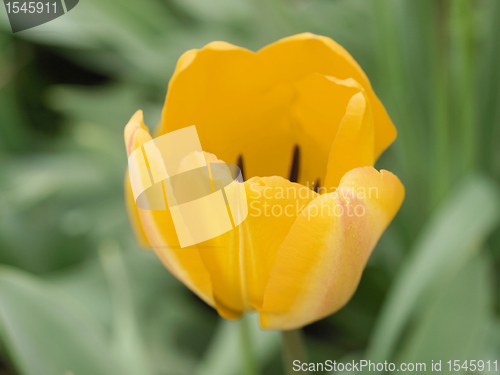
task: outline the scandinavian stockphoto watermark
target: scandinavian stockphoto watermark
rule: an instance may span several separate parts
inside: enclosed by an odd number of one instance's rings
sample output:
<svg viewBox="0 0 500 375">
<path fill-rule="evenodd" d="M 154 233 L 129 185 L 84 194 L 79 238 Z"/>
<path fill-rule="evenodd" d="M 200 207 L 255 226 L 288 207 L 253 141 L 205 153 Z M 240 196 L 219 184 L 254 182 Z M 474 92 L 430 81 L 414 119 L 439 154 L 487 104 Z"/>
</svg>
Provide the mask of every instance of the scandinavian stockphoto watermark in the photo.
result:
<svg viewBox="0 0 500 375">
<path fill-rule="evenodd" d="M 426 363 L 422 362 L 395 363 L 386 361 L 382 362 L 374 362 L 370 360 L 353 360 L 349 362 L 338 362 L 334 360 L 327 360 L 323 362 L 302 362 L 299 360 L 292 361 L 292 370 L 298 372 L 320 372 L 327 371 L 330 373 L 335 373 L 339 372 L 344 373 L 381 373 L 408 372 L 424 374 L 439 372 L 446 373 L 444 374 L 469 372 L 473 373 L 478 372 L 496 373 L 499 369 L 498 360 L 432 360 Z"/>
<path fill-rule="evenodd" d="M 262 187 L 257 184 L 250 184 L 250 193 L 249 216 L 254 217 L 262 216 L 269 217 L 296 217 L 300 215 L 306 216 L 310 220 L 318 216 L 325 217 L 363 217 L 366 213 L 366 208 L 364 203 L 366 200 L 379 199 L 379 194 L 378 187 L 351 187 L 333 188 L 321 187 L 313 190 L 314 184 L 306 183 L 306 185 L 281 187 L 283 186 L 273 187 L 268 186 Z M 320 200 L 315 204 L 309 205 L 310 201 L 320 195 L 330 195 L 328 199 Z"/>
<path fill-rule="evenodd" d="M 190 126 L 163 135 L 147 142 L 132 152 L 128 159 L 130 181 L 136 205 L 142 210 L 164 210 L 169 209 L 181 249 L 219 236 L 240 225 L 248 213 L 246 194 L 240 169 L 235 165 L 218 162 L 207 163 L 199 139 L 195 126 Z"/>
<path fill-rule="evenodd" d="M 13 33 L 32 28 L 43 24 L 62 16 L 74 8 L 78 4 L 79 0 L 65 0 L 23 1 L 3 0 L 7 14 L 11 27 Z"/>
<path fill-rule="evenodd" d="M 215 160 L 207 163 L 207 154 L 203 152 L 195 126 L 190 126 L 160 136 L 145 143 L 130 154 L 128 160 L 130 182 L 135 203 L 140 210 L 153 211 L 169 211 L 181 248 L 200 243 L 219 236 L 239 226 L 248 217 L 294 217 L 305 216 L 309 221 L 318 216 L 325 217 L 363 217 L 366 212 L 365 203 L 367 199 L 378 199 L 378 189 L 361 187 L 322 188 L 296 184 L 287 187 L 277 186 L 271 187 L 257 181 L 244 184 L 241 170 L 238 166 Z M 315 200 L 319 197 L 329 198 Z"/>
</svg>

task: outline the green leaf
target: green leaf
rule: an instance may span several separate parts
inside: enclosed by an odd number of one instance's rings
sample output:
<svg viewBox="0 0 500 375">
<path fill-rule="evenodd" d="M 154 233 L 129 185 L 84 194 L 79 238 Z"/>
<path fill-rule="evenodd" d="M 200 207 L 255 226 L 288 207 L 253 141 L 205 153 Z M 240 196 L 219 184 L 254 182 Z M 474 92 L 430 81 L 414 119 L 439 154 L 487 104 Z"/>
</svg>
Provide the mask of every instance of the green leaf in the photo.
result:
<svg viewBox="0 0 500 375">
<path fill-rule="evenodd" d="M 106 137 L 109 144 L 112 137 L 120 136 L 118 140 L 121 147 L 123 142 L 122 135 L 123 130 L 128 121 L 138 109 L 144 109 L 147 124 L 152 130 L 161 116 L 161 107 L 163 96 L 158 97 L 159 102 L 154 105 L 150 104 L 144 97 L 145 91 L 129 84 L 110 84 L 97 87 L 76 87 L 67 85 L 53 86 L 49 93 L 48 98 L 49 105 L 55 110 L 60 111 L 73 120 L 83 123 L 98 124 L 102 133 L 106 130 L 119 131 L 119 133 L 85 134 L 91 140 L 97 137 Z M 163 82 L 166 87 L 167 79 Z"/>
<path fill-rule="evenodd" d="M 472 176 L 464 181 L 430 221 L 420 236 L 406 261 L 393 282 L 393 286 L 379 316 L 368 348 L 367 357 L 373 361 L 378 362 L 390 359 L 398 341 L 417 304 L 438 277 L 453 272 L 471 256 L 470 251 L 473 246 L 485 240 L 487 236 L 498 223 L 500 208 L 498 188 L 489 180 L 479 176 Z"/>
<path fill-rule="evenodd" d="M 108 282 L 113 302 L 113 347 L 120 362 L 126 364 L 128 374 L 139 374 L 144 375 L 151 374 L 145 353 L 146 352 L 142 336 L 139 330 L 137 318 L 128 275 L 118 244 L 110 240 L 101 245 L 100 256 L 101 260 Z"/>
<path fill-rule="evenodd" d="M 481 150 L 478 154 L 486 168 L 494 174 L 498 182 L 500 179 L 500 151 L 498 145 L 498 140 L 500 136 L 500 109 L 498 105 L 500 98 L 500 76 L 498 68 L 500 61 L 500 38 L 498 38 L 500 31 L 500 22 L 497 21 L 500 17 L 500 2 L 493 0 L 489 0 L 481 3 L 477 23 L 478 32 L 480 35 L 480 41 L 477 51 L 477 65 L 478 86 L 476 98 L 478 110 L 477 111 L 477 124 L 482 126 L 477 126 L 477 130 L 480 134 L 480 144 Z"/>
<path fill-rule="evenodd" d="M 259 328 L 257 320 L 257 314 L 242 317 L 249 320 L 245 322 L 238 322 L 223 320 L 220 321 L 219 327 L 207 353 L 195 372 L 196 375 L 216 374 L 219 375 L 235 375 L 243 373 L 241 368 L 243 361 L 242 357 L 241 336 L 241 331 L 239 325 L 248 323 L 250 327 L 250 335 L 255 358 L 257 363 L 257 368 L 263 364 L 278 350 L 280 343 L 279 331 L 264 331 Z"/>
<path fill-rule="evenodd" d="M 239 1 L 237 2 L 229 0 L 216 0 L 208 2 L 201 0 L 174 0 L 175 5 L 192 15 L 193 15 L 203 20 L 209 20 L 221 22 L 231 20 L 246 18 L 250 12 L 252 15 L 252 2 L 248 0 Z"/>
<path fill-rule="evenodd" d="M 410 363 L 424 362 L 429 366 L 432 360 L 441 360 L 444 371 L 446 362 L 450 360 L 458 360 L 462 361 L 483 358 L 482 347 L 484 347 L 487 330 L 491 323 L 492 313 L 492 299 L 493 293 L 489 265 L 490 259 L 483 254 L 468 262 L 443 289 L 442 288 L 424 310 L 404 351 L 401 356 L 401 362 Z"/>
<path fill-rule="evenodd" d="M 72 299 L 60 293 L 45 282 L 15 270 L 3 267 L 0 270 L 0 336 L 16 368 L 23 375 L 62 375 L 69 372 L 79 375 L 115 375 L 123 372 L 113 356 L 102 328 L 82 313 Z"/>
<path fill-rule="evenodd" d="M 153 252 L 139 250 L 133 244 L 135 239 L 131 238 L 118 250 L 117 243 L 110 239 L 103 242 L 99 249 L 100 261 L 93 260 L 76 269 L 70 269 L 55 277 L 50 278 L 51 282 L 80 302 L 79 310 L 92 316 L 103 324 L 110 333 L 110 345 L 120 363 L 128 369 L 126 374 L 145 375 L 150 373 L 166 375 L 192 374 L 194 367 L 210 340 L 218 315 L 208 307 L 201 306 L 202 302 L 168 272 Z"/>
<path fill-rule="evenodd" d="M 498 359 L 498 353 L 500 353 L 500 321 L 497 316 L 496 320 L 492 320 L 487 332 L 488 332 L 489 338 L 487 346 L 485 350 L 484 357 L 485 361 L 489 360 L 493 362 Z M 482 374 L 493 374 L 498 373 L 492 369 L 490 371 L 486 371 Z"/>
</svg>

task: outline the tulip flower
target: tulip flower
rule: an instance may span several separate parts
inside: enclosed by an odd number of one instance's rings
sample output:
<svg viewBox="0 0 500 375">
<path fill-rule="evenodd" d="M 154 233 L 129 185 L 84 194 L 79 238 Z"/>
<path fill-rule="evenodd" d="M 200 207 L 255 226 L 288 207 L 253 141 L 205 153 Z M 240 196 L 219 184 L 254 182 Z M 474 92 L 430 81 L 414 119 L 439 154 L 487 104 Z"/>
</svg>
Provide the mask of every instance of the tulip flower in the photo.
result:
<svg viewBox="0 0 500 375">
<path fill-rule="evenodd" d="M 373 166 L 378 157 L 396 139 L 396 129 L 361 68 L 346 50 L 329 38 L 306 33 L 282 39 L 256 52 L 224 42 L 213 42 L 198 50 L 189 50 L 181 56 L 170 81 L 157 136 L 195 124 L 207 162 L 222 161 L 239 165 L 243 172 L 249 213 L 247 218 L 236 228 L 216 238 L 185 248 L 180 248 L 169 210 L 157 211 L 140 209 L 135 204 L 127 177 L 125 185 L 128 211 L 136 236 L 142 244 L 153 249 L 169 271 L 224 318 L 237 319 L 246 311 L 257 311 L 262 329 L 288 330 L 301 327 L 336 312 L 348 302 L 356 290 L 369 257 L 377 242 L 401 206 L 405 190 L 398 178 L 388 171 L 377 171 Z M 152 139 L 139 110 L 125 127 L 125 143 L 128 154 Z"/>
</svg>

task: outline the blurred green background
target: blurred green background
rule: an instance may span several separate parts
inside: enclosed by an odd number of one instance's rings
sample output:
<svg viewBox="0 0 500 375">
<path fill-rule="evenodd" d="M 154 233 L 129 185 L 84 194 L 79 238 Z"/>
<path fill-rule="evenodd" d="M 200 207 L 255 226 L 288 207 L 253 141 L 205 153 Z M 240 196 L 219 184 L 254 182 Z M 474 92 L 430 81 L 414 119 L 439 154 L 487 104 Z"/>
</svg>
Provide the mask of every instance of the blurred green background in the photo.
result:
<svg viewBox="0 0 500 375">
<path fill-rule="evenodd" d="M 407 194 L 402 209 L 374 251 L 355 297 L 343 310 L 304 329 L 310 361 L 365 359 L 413 362 L 465 359 L 500 360 L 500 229 L 500 0 L 84 0 L 65 16 L 33 29 L 12 35 L 4 9 L 0 9 L 0 375 L 44 375 L 218 375 L 243 374 L 240 324 L 223 320 L 168 273 L 153 254 L 137 249 L 124 208 L 122 187 L 126 161 L 122 129 L 136 109 L 144 109 L 147 124 L 157 124 L 170 75 L 180 54 L 214 40 L 225 40 L 254 50 L 285 36 L 306 31 L 329 36 L 344 46 L 363 67 L 399 130 L 399 138 L 376 165 L 394 172 L 405 183 Z M 259 331 L 253 316 L 248 318 L 259 374 L 281 374 L 279 333 Z"/>
</svg>

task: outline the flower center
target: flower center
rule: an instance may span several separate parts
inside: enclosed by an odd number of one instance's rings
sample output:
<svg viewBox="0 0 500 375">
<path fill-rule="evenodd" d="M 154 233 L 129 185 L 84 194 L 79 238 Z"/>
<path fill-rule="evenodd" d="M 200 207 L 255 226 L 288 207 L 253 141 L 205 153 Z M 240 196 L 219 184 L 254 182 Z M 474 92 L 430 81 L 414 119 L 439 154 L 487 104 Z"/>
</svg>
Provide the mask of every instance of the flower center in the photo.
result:
<svg viewBox="0 0 500 375">
<path fill-rule="evenodd" d="M 289 180 L 294 183 L 298 182 L 299 177 L 300 165 L 300 149 L 298 145 L 295 145 L 293 150 L 292 161 L 289 174 Z M 239 154 L 237 161 L 237 165 L 240 170 L 244 182 L 245 180 L 245 173 L 243 155 Z M 317 178 L 311 189 L 317 193 L 319 192 L 320 186 L 320 178 Z"/>
</svg>

